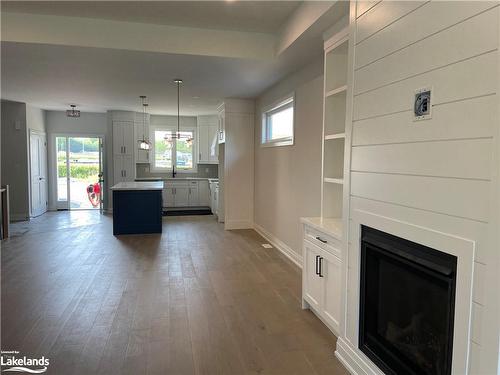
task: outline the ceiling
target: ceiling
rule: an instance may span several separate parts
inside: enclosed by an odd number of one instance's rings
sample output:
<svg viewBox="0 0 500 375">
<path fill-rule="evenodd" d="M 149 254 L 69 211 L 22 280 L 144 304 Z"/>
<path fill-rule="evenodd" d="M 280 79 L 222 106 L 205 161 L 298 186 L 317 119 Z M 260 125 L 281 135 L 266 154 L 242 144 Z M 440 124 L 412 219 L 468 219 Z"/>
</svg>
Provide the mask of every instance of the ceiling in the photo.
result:
<svg viewBox="0 0 500 375">
<path fill-rule="evenodd" d="M 252 98 L 290 72 L 293 67 L 270 61 L 260 61 L 204 56 L 184 55 L 121 50 L 113 49 L 2 42 L 2 94 L 7 93 L 7 99 L 26 102 L 45 109 L 60 110 L 69 108 L 69 104 L 76 103 L 81 111 L 96 112 L 103 112 L 109 109 L 141 110 L 139 95 L 147 95 L 150 103 L 149 112 L 156 114 L 176 114 L 176 88 L 172 81 L 176 77 L 184 78 L 184 83 L 181 90 L 181 114 L 190 115 L 215 113 L 216 107 L 224 97 Z"/>
<path fill-rule="evenodd" d="M 2 14 L 1 71 L 2 99 L 24 102 L 48 110 L 64 110 L 75 103 L 81 111 L 104 112 L 108 110 L 141 110 L 139 95 L 147 95 L 150 103 L 149 112 L 155 114 L 176 114 L 176 90 L 172 79 L 181 77 L 184 81 L 181 92 L 181 115 L 194 115 L 215 113 L 218 104 L 226 97 L 254 98 L 286 76 L 313 60 L 319 59 L 323 52 L 322 32 L 347 12 L 347 2 L 251 1 L 107 1 L 97 2 L 65 1 L 1 2 Z M 281 38 L 288 42 L 285 52 L 258 58 L 247 52 L 268 42 L 272 46 Z M 172 25 L 186 27 L 179 31 L 168 29 Z M 119 21 L 106 28 L 108 19 Z M 206 46 L 208 53 L 200 52 Z"/>
<path fill-rule="evenodd" d="M 254 1 L 115 1 L 1 1 L 1 11 L 50 15 L 80 17 L 132 22 L 214 29 L 269 33 L 276 33 L 296 8 L 300 5 L 301 1 L 259 1 L 257 7 Z"/>
</svg>

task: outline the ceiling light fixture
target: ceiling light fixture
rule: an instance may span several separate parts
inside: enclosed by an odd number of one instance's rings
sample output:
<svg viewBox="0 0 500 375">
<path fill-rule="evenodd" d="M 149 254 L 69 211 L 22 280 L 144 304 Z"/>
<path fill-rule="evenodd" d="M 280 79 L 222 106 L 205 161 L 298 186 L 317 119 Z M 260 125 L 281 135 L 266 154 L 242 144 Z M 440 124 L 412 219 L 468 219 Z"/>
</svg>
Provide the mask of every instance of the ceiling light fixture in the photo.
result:
<svg viewBox="0 0 500 375">
<path fill-rule="evenodd" d="M 138 148 L 141 150 L 149 150 L 151 146 L 149 141 L 145 138 L 145 130 L 146 118 L 147 114 L 146 113 L 146 108 L 149 106 L 146 102 L 146 96 L 142 95 L 141 94 L 140 98 L 142 101 L 143 122 L 143 130 L 142 139 L 138 141 Z"/>
<path fill-rule="evenodd" d="M 75 118 L 79 118 L 80 116 L 80 110 L 78 110 L 76 109 L 76 105 L 72 104 L 70 105 L 71 109 L 66 111 L 66 116 L 68 117 Z"/>
<path fill-rule="evenodd" d="M 193 138 L 192 137 L 185 134 L 181 133 L 180 128 L 180 86 L 183 82 L 183 80 L 181 79 L 174 79 L 173 81 L 177 86 L 177 132 L 173 134 L 167 134 L 164 138 L 165 142 L 171 144 L 175 139 L 180 140 L 185 140 L 188 146 L 191 146 L 193 142 Z"/>
</svg>

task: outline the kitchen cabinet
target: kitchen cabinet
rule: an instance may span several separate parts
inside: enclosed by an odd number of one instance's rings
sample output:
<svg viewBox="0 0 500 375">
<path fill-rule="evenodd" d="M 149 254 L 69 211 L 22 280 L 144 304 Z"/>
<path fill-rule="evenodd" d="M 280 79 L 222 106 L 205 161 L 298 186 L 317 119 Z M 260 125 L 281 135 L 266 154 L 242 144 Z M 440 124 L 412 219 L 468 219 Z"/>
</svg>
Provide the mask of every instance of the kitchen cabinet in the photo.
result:
<svg viewBox="0 0 500 375">
<path fill-rule="evenodd" d="M 214 147 L 214 144 L 218 145 L 217 139 L 218 131 L 218 116 L 208 116 L 198 116 L 197 120 L 198 132 L 198 163 L 203 164 L 218 164 L 218 147 Z"/>
<path fill-rule="evenodd" d="M 188 181 L 166 181 L 163 193 L 163 207 L 189 207 L 208 206 L 208 181 L 204 180 Z"/>
<path fill-rule="evenodd" d="M 162 194 L 163 206 L 164 208 L 169 207 L 174 207 L 175 203 L 175 199 L 174 188 L 172 187 L 164 187 Z"/>
<path fill-rule="evenodd" d="M 225 111 L 224 104 L 219 107 L 218 112 L 218 143 L 221 144 L 225 143 Z"/>
<path fill-rule="evenodd" d="M 113 121 L 113 169 L 114 184 L 121 182 L 133 181 L 135 177 L 134 148 L 135 144 L 134 137 L 134 124 L 130 121 Z"/>
<path fill-rule="evenodd" d="M 340 238 L 336 238 L 330 233 L 326 233 L 305 224 L 304 229 L 303 252 L 303 288 L 302 295 L 304 307 L 309 307 L 315 314 L 319 315 L 326 324 L 335 334 L 339 334 L 339 329 L 341 314 L 341 244 Z"/>
<path fill-rule="evenodd" d="M 114 155 L 128 155 L 133 156 L 134 146 L 135 145 L 134 138 L 134 127 L 133 122 L 127 121 L 113 121 L 113 151 Z"/>
<path fill-rule="evenodd" d="M 189 205 L 189 188 L 187 184 L 176 184 L 174 190 L 175 195 L 174 200 L 174 207 L 188 207 Z"/>
</svg>

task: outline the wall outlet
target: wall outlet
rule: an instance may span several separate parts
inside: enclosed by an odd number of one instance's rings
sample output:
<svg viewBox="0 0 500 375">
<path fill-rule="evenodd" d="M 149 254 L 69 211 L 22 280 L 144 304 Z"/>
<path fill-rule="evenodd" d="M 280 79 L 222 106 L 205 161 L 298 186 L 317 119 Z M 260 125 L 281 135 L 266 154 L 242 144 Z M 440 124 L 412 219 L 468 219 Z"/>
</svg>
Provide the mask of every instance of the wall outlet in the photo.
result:
<svg viewBox="0 0 500 375">
<path fill-rule="evenodd" d="M 432 118 L 432 87 L 425 87 L 415 91 L 414 102 L 414 121 L 418 121 Z"/>
</svg>

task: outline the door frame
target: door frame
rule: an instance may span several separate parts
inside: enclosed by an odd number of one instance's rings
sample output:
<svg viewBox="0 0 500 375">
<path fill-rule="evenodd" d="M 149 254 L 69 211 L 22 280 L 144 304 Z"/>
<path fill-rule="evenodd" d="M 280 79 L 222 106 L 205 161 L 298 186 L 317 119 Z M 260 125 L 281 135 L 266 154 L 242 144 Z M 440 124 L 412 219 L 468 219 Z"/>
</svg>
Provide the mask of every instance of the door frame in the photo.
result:
<svg viewBox="0 0 500 375">
<path fill-rule="evenodd" d="M 28 138 L 28 169 L 29 187 L 28 191 L 29 205 L 29 214 L 30 218 L 43 215 L 48 209 L 49 192 L 48 191 L 48 179 L 49 181 L 48 172 L 48 140 L 47 133 L 43 131 L 34 129 L 29 129 Z M 45 197 L 46 201 L 45 210 L 39 214 L 35 215 L 33 211 L 32 196 L 32 163 L 31 144 L 33 135 L 42 136 L 44 137 L 45 149 L 45 157 L 43 160 L 45 172 Z"/>
<path fill-rule="evenodd" d="M 99 133 L 52 133 L 50 136 L 51 146 L 48 151 L 51 160 L 50 167 L 50 173 L 51 177 L 50 180 L 53 187 L 51 194 L 53 201 L 53 210 L 70 210 L 70 186 L 68 181 L 67 188 L 68 189 L 67 196 L 67 203 L 66 207 L 61 207 L 58 203 L 57 193 L 58 189 L 57 178 L 57 137 L 76 138 L 101 138 L 102 145 L 101 160 L 101 167 L 103 175 L 102 180 L 102 191 L 101 189 L 102 198 L 106 198 L 106 180 L 107 174 L 106 170 L 107 166 L 106 145 L 106 138 L 105 134 Z M 103 209 L 103 205 L 101 200 L 101 212 Z M 70 145 L 67 141 L 67 147 Z"/>
</svg>

